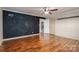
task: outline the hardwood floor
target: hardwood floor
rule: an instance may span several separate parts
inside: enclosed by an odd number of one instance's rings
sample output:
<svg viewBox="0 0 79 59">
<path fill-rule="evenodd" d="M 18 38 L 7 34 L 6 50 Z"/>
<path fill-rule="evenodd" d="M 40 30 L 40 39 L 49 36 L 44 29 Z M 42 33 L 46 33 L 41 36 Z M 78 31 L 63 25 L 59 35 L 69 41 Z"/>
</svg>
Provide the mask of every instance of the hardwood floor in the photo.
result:
<svg viewBox="0 0 79 59">
<path fill-rule="evenodd" d="M 73 52 L 71 51 L 75 52 L 79 51 L 79 41 L 77 40 L 70 39 L 57 36 L 56 36 L 49 34 L 43 34 L 45 35 L 41 34 L 39 35 L 38 35 L 30 37 L 18 39 L 12 40 L 7 41 L 3 42 L 3 47 L 0 47 L 0 51 L 9 52 Z"/>
</svg>

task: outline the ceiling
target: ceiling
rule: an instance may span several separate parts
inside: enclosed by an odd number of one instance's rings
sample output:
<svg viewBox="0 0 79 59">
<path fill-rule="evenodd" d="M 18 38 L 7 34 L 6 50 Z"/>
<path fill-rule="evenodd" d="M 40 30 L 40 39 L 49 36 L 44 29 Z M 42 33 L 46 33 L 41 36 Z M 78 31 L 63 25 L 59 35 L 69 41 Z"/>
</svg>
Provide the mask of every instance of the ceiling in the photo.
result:
<svg viewBox="0 0 79 59">
<path fill-rule="evenodd" d="M 14 11 L 17 12 L 27 14 L 38 16 L 44 17 L 48 17 L 52 15 L 45 15 L 44 13 L 44 9 L 43 8 L 45 7 L 3 7 L 4 10 Z M 54 7 L 55 8 L 59 10 L 52 13 L 54 14 L 51 14 L 57 16 L 62 14 L 64 13 L 67 13 L 68 11 L 77 10 L 78 9 L 79 11 L 79 7 Z M 53 7 L 52 7 L 52 8 L 53 8 Z"/>
</svg>

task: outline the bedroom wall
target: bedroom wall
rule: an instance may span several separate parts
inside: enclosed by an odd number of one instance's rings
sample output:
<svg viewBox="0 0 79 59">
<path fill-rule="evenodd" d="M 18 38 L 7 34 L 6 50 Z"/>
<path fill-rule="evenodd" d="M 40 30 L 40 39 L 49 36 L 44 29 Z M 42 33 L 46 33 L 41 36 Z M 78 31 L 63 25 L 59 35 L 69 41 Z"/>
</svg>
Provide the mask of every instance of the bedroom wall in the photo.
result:
<svg viewBox="0 0 79 59">
<path fill-rule="evenodd" d="M 55 21 L 55 35 L 57 35 L 63 37 L 75 39 L 78 39 L 79 41 L 79 17 L 75 18 L 71 18 L 58 20 Z M 79 15 L 79 10 L 72 10 L 74 11 L 69 11 L 65 13 L 61 14 L 60 18 L 64 17 L 77 16 Z"/>
<path fill-rule="evenodd" d="M 49 22 L 50 34 L 55 34 L 55 17 L 51 16 L 53 17 L 49 20 Z"/>
<path fill-rule="evenodd" d="M 2 34 L 3 36 L 2 29 L 2 9 L 0 7 L 0 46 L 1 44 L 3 40 Z"/>
<path fill-rule="evenodd" d="M 4 39 L 17 37 L 26 35 L 30 35 L 39 33 L 39 17 L 34 16 L 20 13 L 9 11 L 5 11 L 4 9 L 3 14 L 3 37 Z"/>
<path fill-rule="evenodd" d="M 54 26 L 56 26 L 55 30 L 56 28 L 55 34 L 61 36 L 74 39 L 79 39 L 79 18 L 73 18 L 69 19 L 65 19 L 61 20 L 56 20 L 56 25 Z"/>
</svg>

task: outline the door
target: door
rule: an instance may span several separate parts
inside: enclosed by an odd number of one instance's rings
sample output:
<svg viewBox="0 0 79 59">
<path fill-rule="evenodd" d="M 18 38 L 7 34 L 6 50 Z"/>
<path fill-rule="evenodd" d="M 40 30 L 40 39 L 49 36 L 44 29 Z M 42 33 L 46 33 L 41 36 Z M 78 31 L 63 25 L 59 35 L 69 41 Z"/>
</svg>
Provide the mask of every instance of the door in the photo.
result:
<svg viewBox="0 0 79 59">
<path fill-rule="evenodd" d="M 41 22 L 41 33 L 44 33 L 44 22 Z"/>
</svg>

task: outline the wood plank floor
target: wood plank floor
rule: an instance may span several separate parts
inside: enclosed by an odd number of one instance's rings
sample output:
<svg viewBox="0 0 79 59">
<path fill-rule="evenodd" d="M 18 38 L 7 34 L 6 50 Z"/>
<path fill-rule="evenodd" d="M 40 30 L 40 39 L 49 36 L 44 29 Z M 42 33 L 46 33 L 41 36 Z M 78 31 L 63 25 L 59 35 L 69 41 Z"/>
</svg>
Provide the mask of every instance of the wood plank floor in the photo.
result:
<svg viewBox="0 0 79 59">
<path fill-rule="evenodd" d="M 41 34 L 39 35 L 38 35 L 30 37 L 18 39 L 12 40 L 7 41 L 3 42 L 3 47 L 0 47 L 0 51 L 7 52 L 75 52 L 79 51 L 79 41 L 77 40 L 70 39 L 57 36 L 56 36 L 49 34 Z"/>
</svg>

